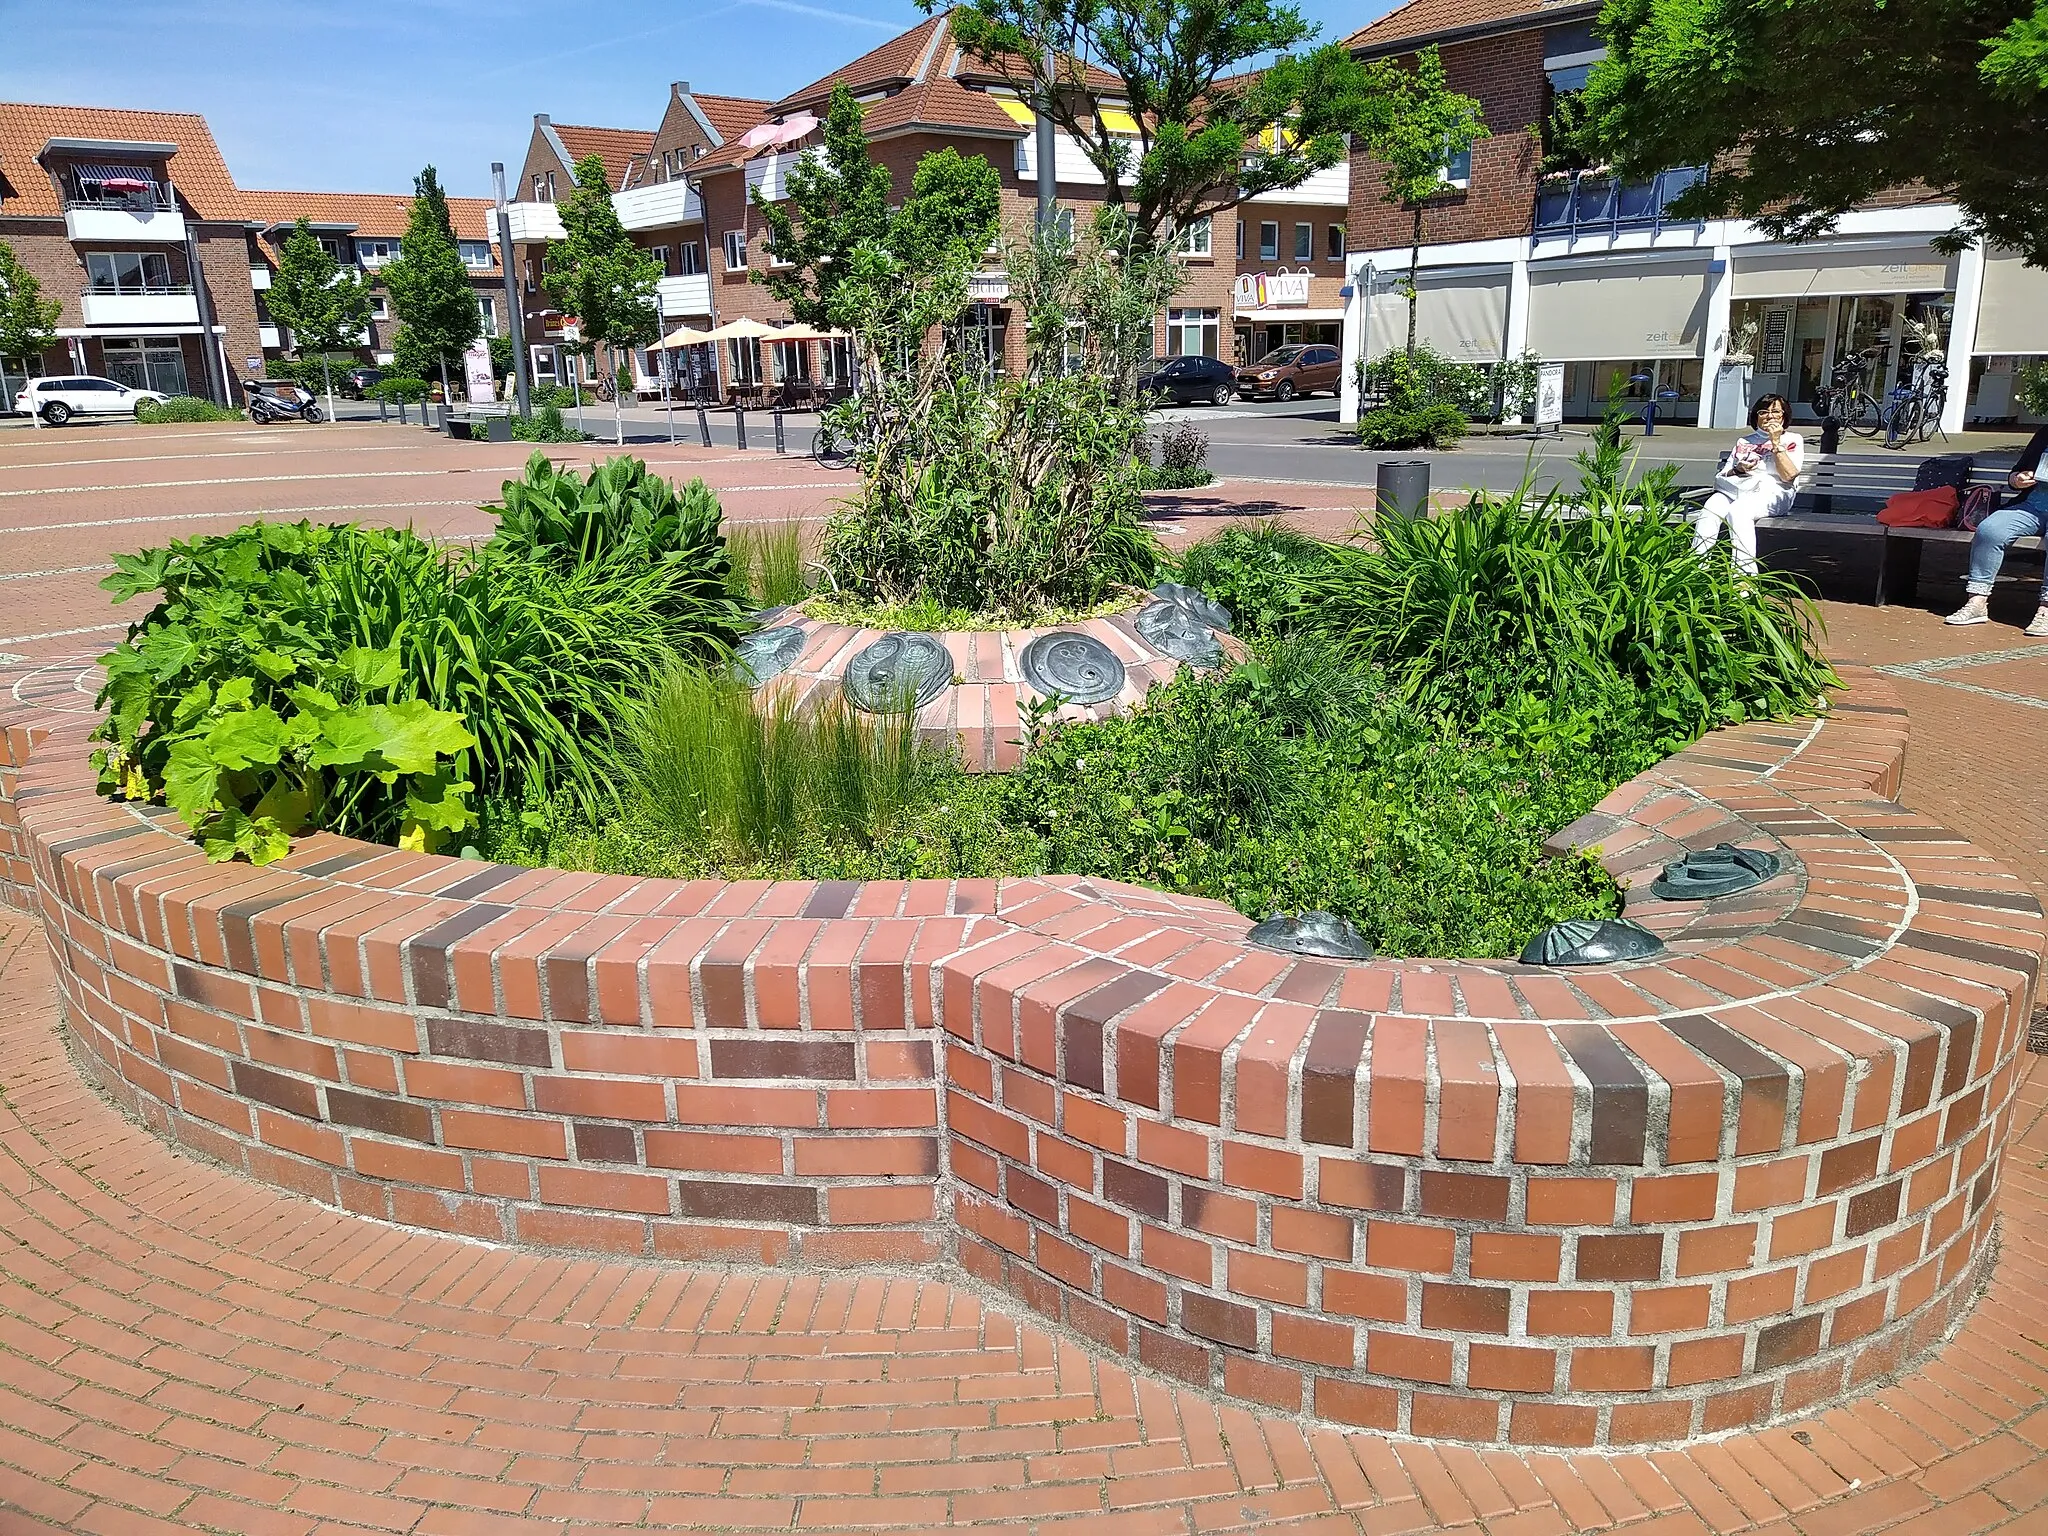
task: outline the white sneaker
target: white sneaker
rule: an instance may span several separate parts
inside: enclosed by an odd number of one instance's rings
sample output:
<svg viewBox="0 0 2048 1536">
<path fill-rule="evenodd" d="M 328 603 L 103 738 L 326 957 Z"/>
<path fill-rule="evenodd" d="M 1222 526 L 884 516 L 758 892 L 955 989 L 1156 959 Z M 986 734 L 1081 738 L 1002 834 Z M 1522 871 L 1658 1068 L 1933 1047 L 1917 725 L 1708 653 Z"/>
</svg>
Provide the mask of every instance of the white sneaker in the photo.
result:
<svg viewBox="0 0 2048 1536">
<path fill-rule="evenodd" d="M 2044 604 L 2037 612 L 2024 633 L 2030 638 L 2048 638 L 2048 604 Z"/>
<path fill-rule="evenodd" d="M 1988 596 L 1972 594 L 1967 599 L 1963 606 L 1945 618 L 1945 623 L 1952 626 L 1968 626 L 1988 623 Z"/>
</svg>

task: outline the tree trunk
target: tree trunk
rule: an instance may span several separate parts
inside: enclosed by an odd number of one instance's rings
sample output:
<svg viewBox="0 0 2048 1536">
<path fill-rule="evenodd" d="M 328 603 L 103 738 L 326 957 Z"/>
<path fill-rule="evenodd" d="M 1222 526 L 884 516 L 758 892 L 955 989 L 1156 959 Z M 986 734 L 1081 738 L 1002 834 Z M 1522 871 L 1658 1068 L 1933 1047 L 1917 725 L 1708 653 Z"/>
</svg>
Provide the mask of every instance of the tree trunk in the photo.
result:
<svg viewBox="0 0 2048 1536">
<path fill-rule="evenodd" d="M 1423 205 L 1418 200 L 1413 209 L 1411 241 L 1411 259 L 1408 277 L 1408 316 L 1406 350 L 1408 357 L 1412 360 L 1416 347 L 1417 315 L 1418 296 L 1415 286 L 1419 271 L 1419 256 L 1423 230 Z"/>
<path fill-rule="evenodd" d="M 615 347 L 613 356 L 614 378 L 615 431 L 615 446 L 623 447 L 623 396 L 625 388 L 624 381 L 632 376 L 630 360 L 622 365 L 620 359 L 624 354 Z"/>
</svg>

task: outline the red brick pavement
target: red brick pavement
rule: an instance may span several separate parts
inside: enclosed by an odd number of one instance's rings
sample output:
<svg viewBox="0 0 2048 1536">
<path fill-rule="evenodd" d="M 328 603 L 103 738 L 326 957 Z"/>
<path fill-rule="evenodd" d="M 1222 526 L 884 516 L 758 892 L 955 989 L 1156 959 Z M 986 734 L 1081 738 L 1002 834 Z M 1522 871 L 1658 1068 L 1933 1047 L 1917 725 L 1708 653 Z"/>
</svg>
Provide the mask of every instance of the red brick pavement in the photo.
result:
<svg viewBox="0 0 2048 1536">
<path fill-rule="evenodd" d="M 1844 1409 L 1684 1450 L 1598 1457 L 1480 1452 L 1340 1431 L 1241 1410 L 1093 1356 L 955 1283 L 920 1274 L 847 1276 L 547 1257 L 398 1229 L 312 1205 L 182 1154 L 121 1117 L 81 1080 L 58 1039 L 46 958 L 31 924 L 8 916 L 0 938 L 0 1330 L 0 1532 L 43 1533 L 556 1533 L 691 1528 L 808 1530 L 1010 1524 L 1048 1531 L 1439 1531 L 1464 1536 L 1548 1536 L 1619 1529 L 1647 1536 L 2036 1533 L 2048 1528 L 2048 1248 L 2048 1071 L 2031 1075 L 2005 1184 L 2004 1252 L 1984 1299 L 1934 1360 L 1908 1379 Z"/>
</svg>

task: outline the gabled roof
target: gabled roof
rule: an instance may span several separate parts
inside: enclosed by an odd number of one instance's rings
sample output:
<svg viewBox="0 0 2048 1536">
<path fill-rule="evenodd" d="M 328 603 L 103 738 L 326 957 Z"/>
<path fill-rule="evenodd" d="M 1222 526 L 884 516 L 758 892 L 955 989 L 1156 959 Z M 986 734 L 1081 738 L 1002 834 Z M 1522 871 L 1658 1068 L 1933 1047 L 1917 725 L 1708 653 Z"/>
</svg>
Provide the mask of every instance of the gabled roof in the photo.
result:
<svg viewBox="0 0 2048 1536">
<path fill-rule="evenodd" d="M 623 187 L 629 164 L 635 156 L 644 157 L 651 153 L 654 137 L 653 131 L 610 128 L 550 123 L 550 127 L 567 153 L 571 171 L 577 161 L 594 154 L 604 162 L 609 187 L 616 191 Z"/>
<path fill-rule="evenodd" d="M 202 220 L 241 221 L 240 194 L 204 118 L 195 114 L 26 103 L 0 103 L 0 172 L 9 187 L 0 217 L 61 217 L 63 209 L 49 176 L 35 158 L 52 138 L 176 144 L 178 152 L 167 161 L 168 177 L 189 208 Z"/>
<path fill-rule="evenodd" d="M 779 117 L 804 106 L 822 106 L 835 87 L 843 84 L 858 95 L 877 89 L 907 85 L 929 73 L 940 40 L 949 30 L 949 15 L 935 15 L 773 104 L 773 113 Z"/>
<path fill-rule="evenodd" d="M 1411 0 L 1346 38 L 1343 45 L 1355 53 L 1402 52 L 1434 42 L 1498 32 L 1519 31 L 1531 26 L 1596 14 L 1601 7 L 1592 0 Z"/>
<path fill-rule="evenodd" d="M 692 92 L 691 97 L 722 142 L 728 143 L 765 119 L 772 105 L 767 100 Z"/>
<path fill-rule="evenodd" d="M 291 224 L 302 216 L 317 225 L 350 225 L 361 236 L 398 238 L 406 232 L 413 199 L 405 195 L 268 190 L 241 193 L 246 217 L 267 227 Z M 483 198 L 448 197 L 449 211 L 458 239 L 481 240 L 490 239 L 494 203 Z"/>
</svg>

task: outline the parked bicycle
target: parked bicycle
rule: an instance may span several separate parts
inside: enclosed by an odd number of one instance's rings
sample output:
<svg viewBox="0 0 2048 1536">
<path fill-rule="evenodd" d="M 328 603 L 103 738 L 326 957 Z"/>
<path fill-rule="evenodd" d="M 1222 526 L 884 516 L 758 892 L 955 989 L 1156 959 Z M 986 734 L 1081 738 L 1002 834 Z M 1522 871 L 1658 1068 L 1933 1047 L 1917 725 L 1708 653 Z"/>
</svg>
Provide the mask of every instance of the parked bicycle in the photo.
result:
<svg viewBox="0 0 2048 1536">
<path fill-rule="evenodd" d="M 1827 386 L 1816 392 L 1814 403 L 1816 411 L 1823 419 L 1834 418 L 1847 430 L 1859 436 L 1874 438 L 1884 427 L 1884 406 L 1872 391 L 1872 382 L 1884 353 L 1884 348 L 1872 347 L 1853 355 L 1844 354 L 1835 364 Z"/>
<path fill-rule="evenodd" d="M 1947 369 L 1944 357 L 1933 355 L 1914 359 L 1911 383 L 1895 387 L 1891 392 L 1883 416 L 1887 448 L 1902 448 L 1910 443 L 1927 441 L 1939 430 L 1947 384 Z"/>
</svg>

